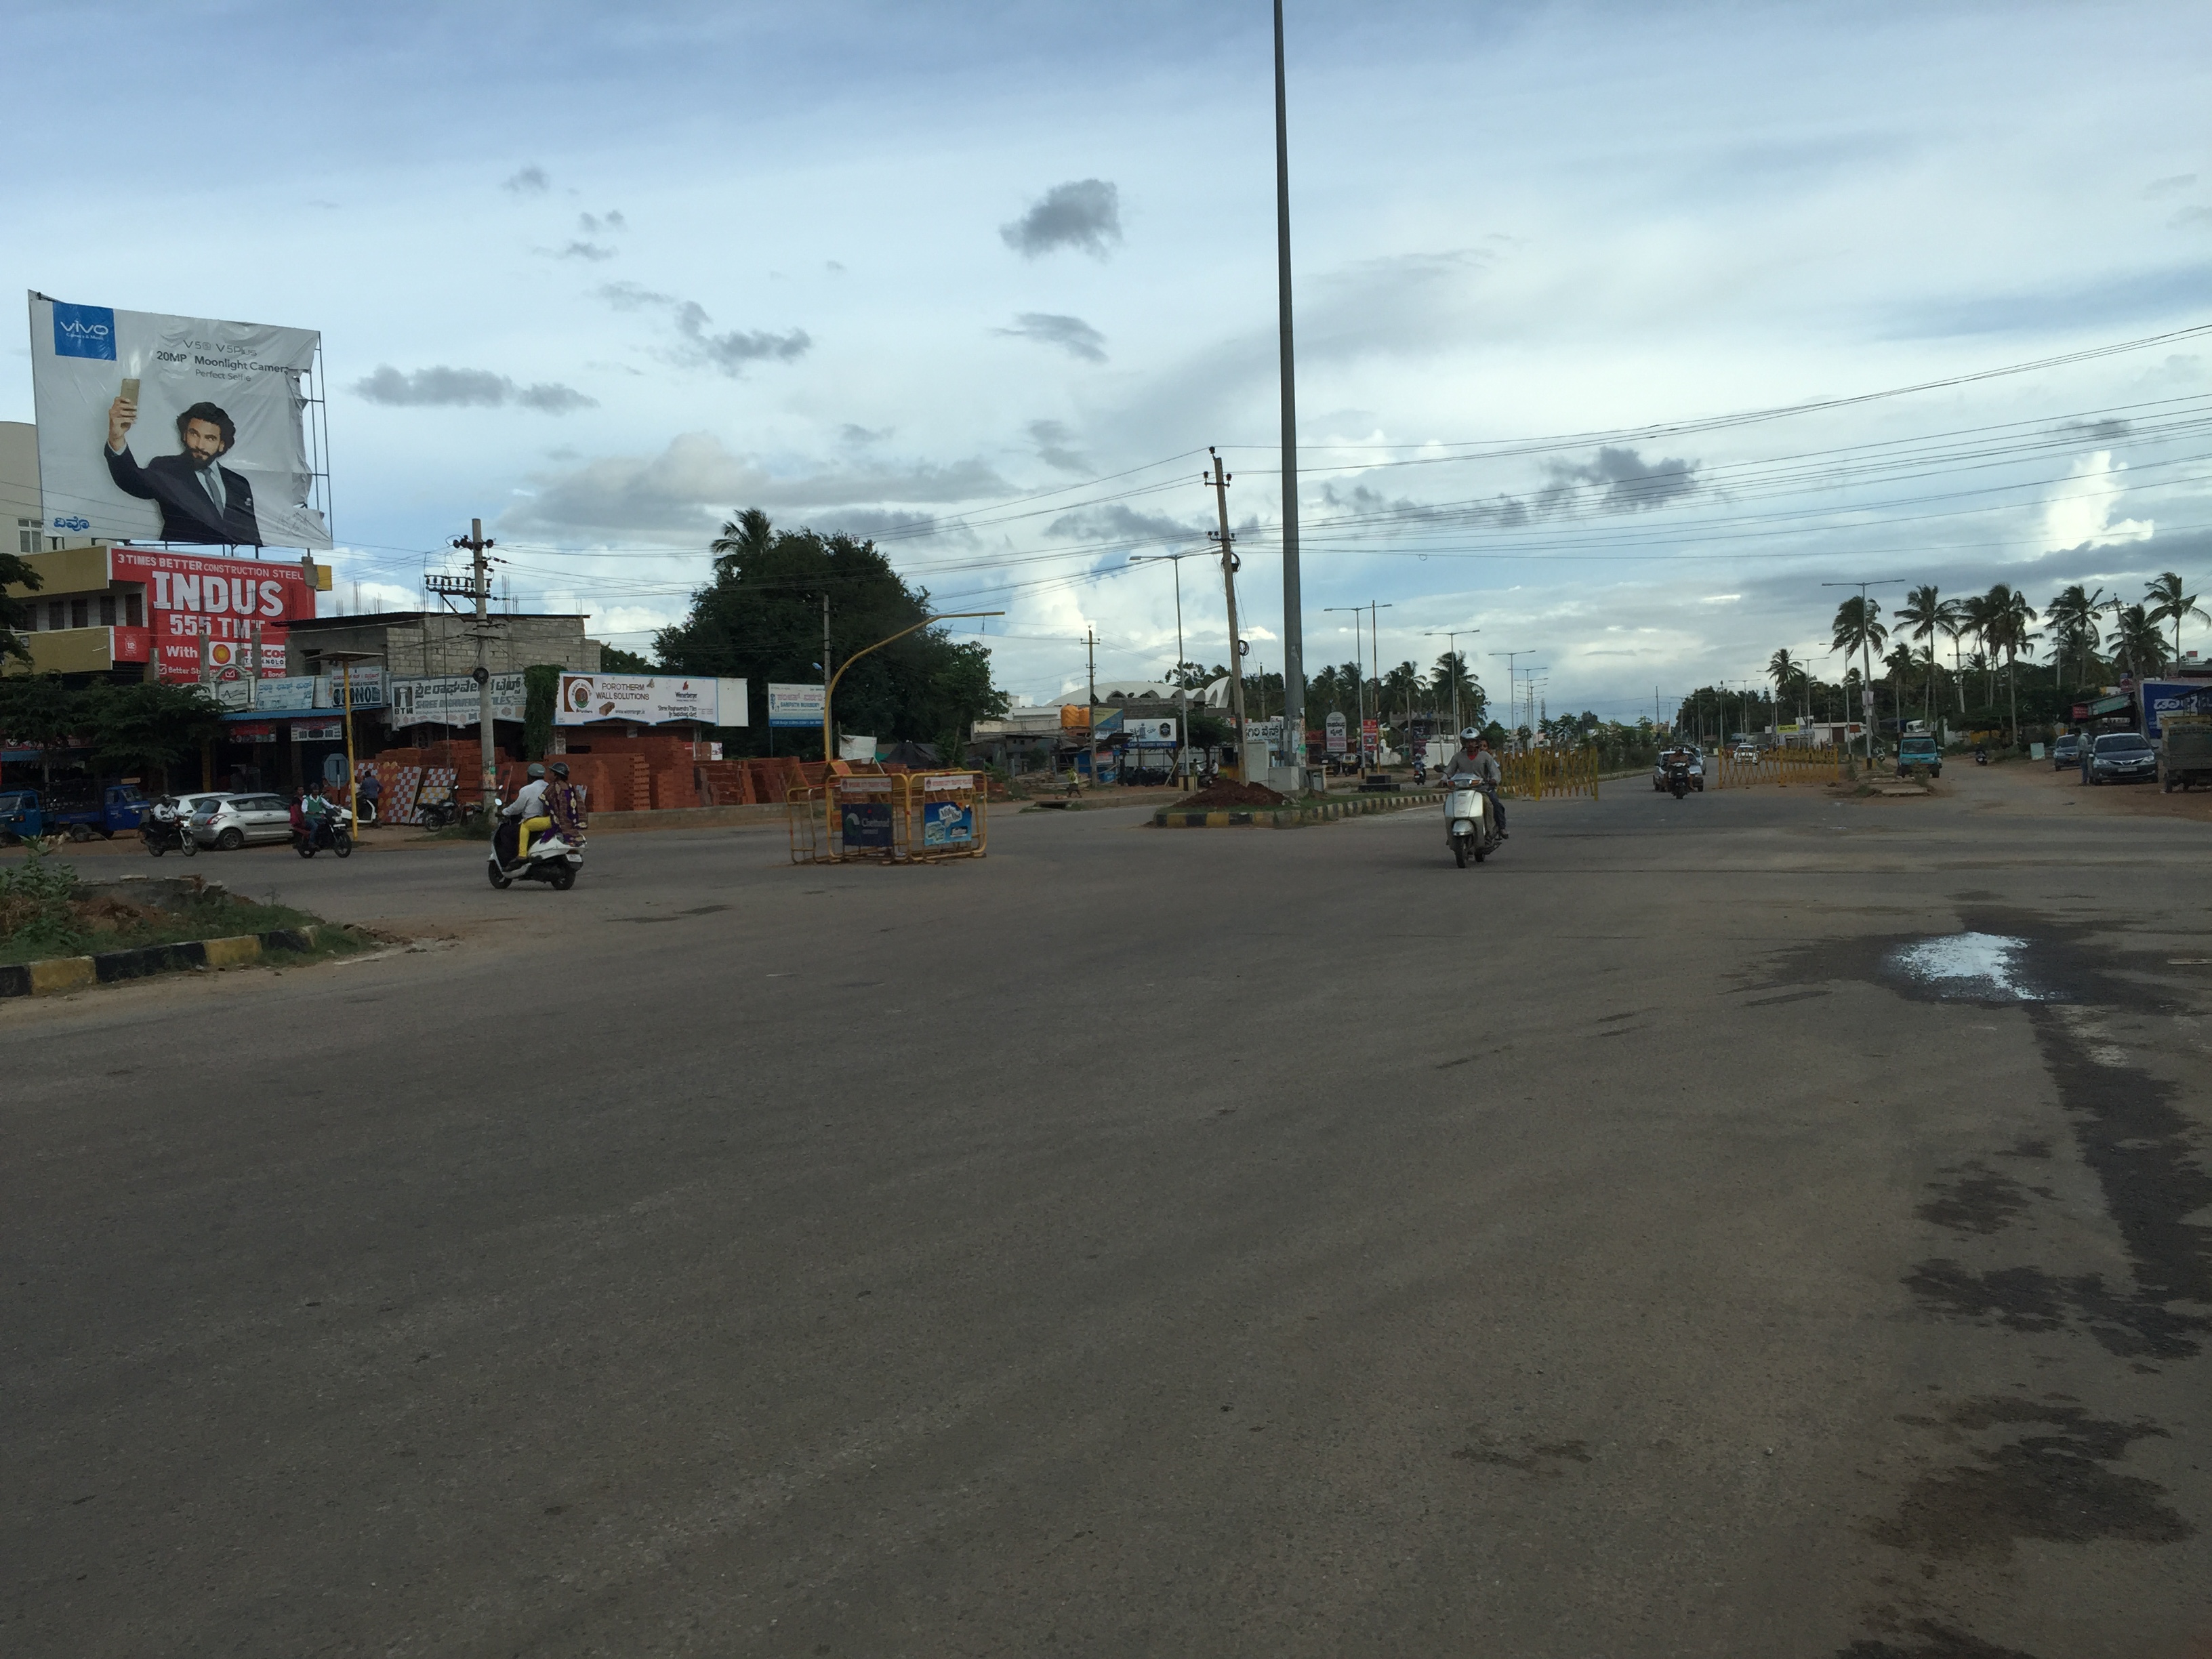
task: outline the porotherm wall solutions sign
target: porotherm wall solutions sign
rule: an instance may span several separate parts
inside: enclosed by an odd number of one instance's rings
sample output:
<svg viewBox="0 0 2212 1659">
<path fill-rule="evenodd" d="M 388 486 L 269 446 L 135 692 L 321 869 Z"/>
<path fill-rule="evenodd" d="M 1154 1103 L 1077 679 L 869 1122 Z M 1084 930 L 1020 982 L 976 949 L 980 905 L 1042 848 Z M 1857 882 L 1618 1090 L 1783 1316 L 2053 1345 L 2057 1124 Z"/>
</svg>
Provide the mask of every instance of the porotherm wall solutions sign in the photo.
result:
<svg viewBox="0 0 2212 1659">
<path fill-rule="evenodd" d="M 313 331 L 126 311 L 58 301 L 33 293 L 30 297 L 30 340 L 42 493 L 49 532 L 62 535 L 204 545 L 330 549 L 330 527 L 307 501 L 313 477 L 306 445 L 304 377 L 313 372 L 319 337 Z"/>
<path fill-rule="evenodd" d="M 289 622 L 315 617 L 315 593 L 303 563 L 252 560 L 119 546 L 110 550 L 110 582 L 143 584 L 154 661 L 163 681 L 194 681 L 201 676 L 203 636 L 209 641 L 208 661 L 219 684 L 252 673 L 251 647 L 258 625 L 262 676 L 283 676 Z"/>
<path fill-rule="evenodd" d="M 741 678 L 563 673 L 560 680 L 556 725 L 578 726 L 606 720 L 623 720 L 650 725 L 676 720 L 731 726 L 749 725 L 748 683 Z"/>
</svg>

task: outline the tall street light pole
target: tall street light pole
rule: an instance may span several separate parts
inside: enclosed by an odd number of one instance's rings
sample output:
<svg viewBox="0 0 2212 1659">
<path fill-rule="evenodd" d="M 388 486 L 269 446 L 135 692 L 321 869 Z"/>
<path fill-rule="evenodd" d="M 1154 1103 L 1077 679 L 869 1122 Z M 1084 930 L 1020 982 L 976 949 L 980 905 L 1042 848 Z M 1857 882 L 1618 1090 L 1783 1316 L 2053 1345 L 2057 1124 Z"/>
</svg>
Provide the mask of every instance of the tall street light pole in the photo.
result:
<svg viewBox="0 0 2212 1659">
<path fill-rule="evenodd" d="M 1169 562 L 1174 573 L 1177 644 L 1177 658 L 1176 668 L 1181 726 L 1177 740 L 1179 755 L 1190 746 L 1188 693 L 1185 667 L 1185 652 L 1180 602 L 1180 561 L 1185 557 L 1204 556 L 1194 551 L 1156 556 L 1130 556 L 1129 563 Z"/>
<path fill-rule="evenodd" d="M 1480 629 L 1425 634 L 1424 637 L 1445 637 L 1448 641 L 1448 650 L 1454 658 L 1452 678 L 1453 736 L 1455 741 L 1461 729 L 1458 679 L 1464 664 L 1457 660 L 1456 640 L 1462 633 L 1471 636 L 1480 634 Z"/>
<path fill-rule="evenodd" d="M 1302 767 L 1305 757 L 1301 579 L 1297 506 L 1297 474 L 1287 149 L 1287 127 L 1282 0 L 1276 0 L 1273 7 L 1279 289 L 1284 658 L 1285 733 L 1294 736 L 1293 753 Z"/>
</svg>

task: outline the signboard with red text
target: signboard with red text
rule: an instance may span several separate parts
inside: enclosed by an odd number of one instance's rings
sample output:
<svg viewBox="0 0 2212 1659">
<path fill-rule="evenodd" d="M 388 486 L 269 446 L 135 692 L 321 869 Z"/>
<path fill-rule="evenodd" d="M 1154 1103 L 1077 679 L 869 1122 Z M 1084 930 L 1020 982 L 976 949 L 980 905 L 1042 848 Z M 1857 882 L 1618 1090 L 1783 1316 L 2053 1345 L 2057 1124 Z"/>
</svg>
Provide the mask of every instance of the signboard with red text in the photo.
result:
<svg viewBox="0 0 2212 1659">
<path fill-rule="evenodd" d="M 143 584 L 152 659 L 164 681 L 185 682 L 198 679 L 202 665 L 201 639 L 207 638 L 209 664 L 218 684 L 241 679 L 254 672 L 250 659 L 254 626 L 259 627 L 261 677 L 284 676 L 289 622 L 315 617 L 315 592 L 301 564 L 116 545 L 110 552 L 112 581 Z"/>
</svg>

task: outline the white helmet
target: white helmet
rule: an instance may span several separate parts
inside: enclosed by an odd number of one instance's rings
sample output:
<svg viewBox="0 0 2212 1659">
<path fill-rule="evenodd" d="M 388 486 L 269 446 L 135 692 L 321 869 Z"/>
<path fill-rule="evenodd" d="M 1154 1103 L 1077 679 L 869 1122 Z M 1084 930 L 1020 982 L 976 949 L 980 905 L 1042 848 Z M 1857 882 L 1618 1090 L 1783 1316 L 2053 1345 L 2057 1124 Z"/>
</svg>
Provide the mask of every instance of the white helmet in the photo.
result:
<svg viewBox="0 0 2212 1659">
<path fill-rule="evenodd" d="M 1460 735 L 1462 743 L 1471 744 L 1479 740 L 1482 737 L 1481 730 L 1471 726 L 1462 730 Z"/>
</svg>

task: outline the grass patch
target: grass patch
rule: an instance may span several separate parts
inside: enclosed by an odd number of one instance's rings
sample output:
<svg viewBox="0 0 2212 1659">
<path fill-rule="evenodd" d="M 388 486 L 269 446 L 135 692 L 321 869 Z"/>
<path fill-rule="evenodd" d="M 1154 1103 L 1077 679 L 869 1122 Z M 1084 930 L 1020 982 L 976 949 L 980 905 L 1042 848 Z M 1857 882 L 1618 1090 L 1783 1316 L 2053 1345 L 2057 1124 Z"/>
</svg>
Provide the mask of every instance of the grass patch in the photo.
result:
<svg viewBox="0 0 2212 1659">
<path fill-rule="evenodd" d="M 218 890 L 188 897 L 173 908 L 137 905 L 104 895 L 84 896 L 78 891 L 75 868 L 47 854 L 35 854 L 22 865 L 0 873 L 0 964 L 15 964 L 55 957 L 91 955 L 124 949 L 315 927 L 318 930 L 312 951 L 287 956 L 299 961 L 349 954 L 375 942 L 366 933 L 328 923 L 293 906 L 253 902 Z"/>
</svg>

